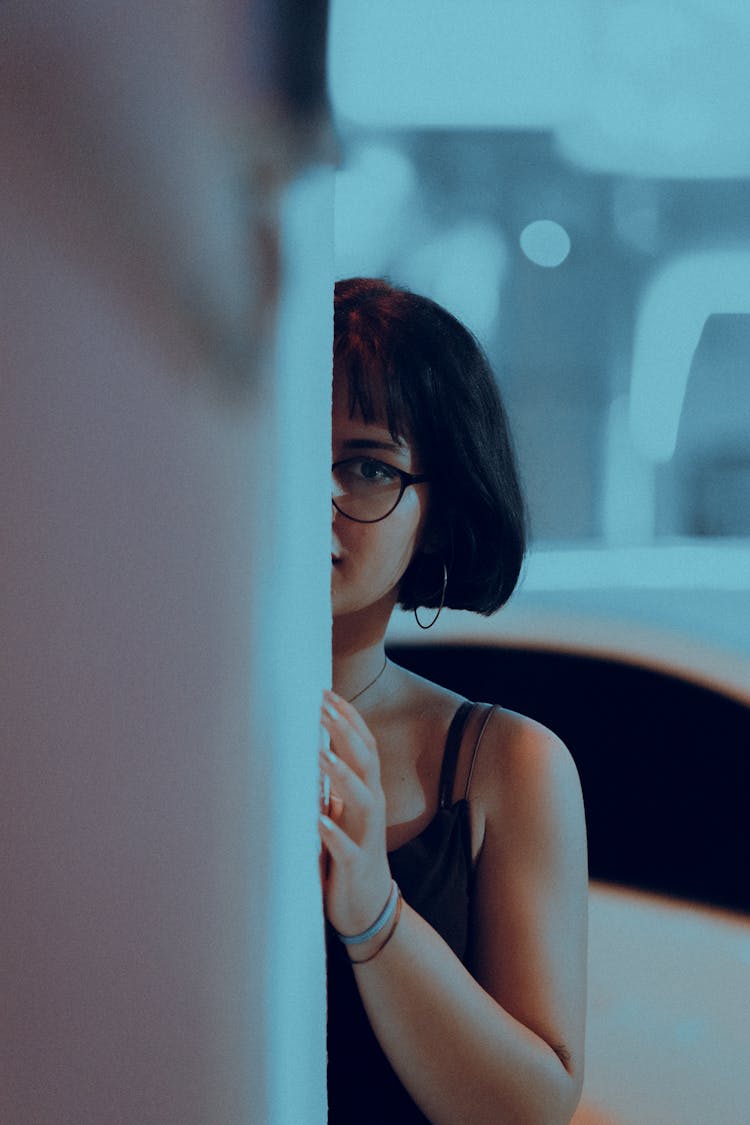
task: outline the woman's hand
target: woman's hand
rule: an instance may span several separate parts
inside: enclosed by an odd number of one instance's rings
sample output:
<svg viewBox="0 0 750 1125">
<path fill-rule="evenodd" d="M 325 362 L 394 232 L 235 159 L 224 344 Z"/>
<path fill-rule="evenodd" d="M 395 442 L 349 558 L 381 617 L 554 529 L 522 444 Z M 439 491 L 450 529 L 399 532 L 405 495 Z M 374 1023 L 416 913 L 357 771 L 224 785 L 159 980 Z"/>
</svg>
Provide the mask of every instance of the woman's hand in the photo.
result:
<svg viewBox="0 0 750 1125">
<path fill-rule="evenodd" d="M 320 834 L 330 860 L 324 884 L 326 915 L 336 930 L 345 935 L 361 933 L 373 923 L 383 909 L 390 893 L 391 878 L 386 849 L 386 819 L 385 800 L 380 780 L 379 758 L 374 737 L 355 708 L 334 693 L 326 691 L 320 718 L 330 737 L 330 750 L 320 750 L 320 767 L 330 777 L 332 817 L 320 816 Z"/>
</svg>

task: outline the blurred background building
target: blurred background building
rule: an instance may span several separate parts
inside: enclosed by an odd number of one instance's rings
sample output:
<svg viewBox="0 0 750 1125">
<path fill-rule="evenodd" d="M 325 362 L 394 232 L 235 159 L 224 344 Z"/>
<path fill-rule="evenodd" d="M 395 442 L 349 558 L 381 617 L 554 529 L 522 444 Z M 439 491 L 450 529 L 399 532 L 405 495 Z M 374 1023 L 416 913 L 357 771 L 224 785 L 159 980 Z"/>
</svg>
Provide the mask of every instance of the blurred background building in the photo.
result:
<svg viewBox="0 0 750 1125">
<path fill-rule="evenodd" d="M 466 321 L 489 352 L 511 415 L 530 506 L 534 549 L 523 590 L 495 628 L 530 634 L 537 616 L 576 617 L 576 636 L 594 643 L 618 624 L 623 647 L 646 635 L 667 659 L 690 660 L 750 691 L 750 127 L 750 11 L 740 3 L 561 0 L 531 5 L 509 0 L 367 3 L 351 0 L 333 4 L 329 50 L 331 91 L 343 149 L 336 191 L 336 275 L 379 274 L 434 297 Z"/>
</svg>

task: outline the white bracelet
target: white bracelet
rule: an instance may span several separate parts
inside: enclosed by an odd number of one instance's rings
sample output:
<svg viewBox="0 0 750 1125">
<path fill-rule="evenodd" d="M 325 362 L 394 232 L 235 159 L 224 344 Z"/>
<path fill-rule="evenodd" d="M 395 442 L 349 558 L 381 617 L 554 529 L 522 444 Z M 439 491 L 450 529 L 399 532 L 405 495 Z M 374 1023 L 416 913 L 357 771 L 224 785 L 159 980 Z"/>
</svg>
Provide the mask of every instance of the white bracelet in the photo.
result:
<svg viewBox="0 0 750 1125">
<path fill-rule="evenodd" d="M 399 888 L 393 879 L 391 889 L 383 910 L 370 927 L 361 933 L 353 935 L 343 935 L 337 931 L 338 938 L 345 946 L 361 944 L 369 940 L 381 932 L 392 918 L 395 911 L 399 896 Z"/>
</svg>

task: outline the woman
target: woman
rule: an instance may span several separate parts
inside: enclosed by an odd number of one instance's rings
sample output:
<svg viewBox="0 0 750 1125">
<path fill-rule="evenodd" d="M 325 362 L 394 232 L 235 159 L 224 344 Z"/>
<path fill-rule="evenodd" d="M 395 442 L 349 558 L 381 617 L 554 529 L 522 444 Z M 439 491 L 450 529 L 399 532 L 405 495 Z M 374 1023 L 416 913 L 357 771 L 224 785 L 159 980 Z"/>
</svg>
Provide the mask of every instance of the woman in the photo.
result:
<svg viewBox="0 0 750 1125">
<path fill-rule="evenodd" d="M 326 693 L 321 717 L 331 748 L 321 751 L 321 768 L 330 781 L 331 807 L 319 824 L 327 862 L 324 890 L 329 932 L 329 1120 L 333 1122 L 534 1123 L 569 1122 L 580 1095 L 583 1066 L 587 881 L 584 820 L 577 772 L 563 744 L 539 723 L 498 707 L 472 704 L 386 660 L 383 641 L 392 609 L 449 606 L 489 614 L 505 603 L 517 582 L 525 549 L 523 511 L 505 415 L 488 363 L 470 332 L 437 304 L 379 281 L 356 279 L 337 283 L 335 301 L 333 421 L 333 692 Z"/>
</svg>

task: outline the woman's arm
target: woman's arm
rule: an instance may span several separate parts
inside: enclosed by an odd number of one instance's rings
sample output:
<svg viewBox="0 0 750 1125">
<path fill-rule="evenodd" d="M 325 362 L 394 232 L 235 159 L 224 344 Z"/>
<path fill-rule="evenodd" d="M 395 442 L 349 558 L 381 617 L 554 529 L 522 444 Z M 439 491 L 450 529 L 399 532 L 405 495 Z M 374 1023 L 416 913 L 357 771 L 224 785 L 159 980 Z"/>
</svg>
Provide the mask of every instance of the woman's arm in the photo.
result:
<svg viewBox="0 0 750 1125">
<path fill-rule="evenodd" d="M 433 1123 L 483 1122 L 543 1125 L 570 1121 L 580 1094 L 584 1023 L 587 876 L 583 816 L 577 773 L 563 745 L 544 728 L 505 711 L 491 717 L 475 774 L 475 798 L 485 818 L 485 836 L 476 874 L 473 965 L 476 981 L 437 934 L 418 914 L 405 905 L 392 939 L 373 960 L 355 967 L 357 983 L 375 1035 L 406 1088 Z M 364 827 L 371 813 L 381 830 L 375 745 L 357 713 L 336 700 L 341 718 L 328 723 L 340 762 L 330 764 L 333 787 L 358 809 L 347 823 L 323 825 L 323 837 L 332 855 L 332 876 L 343 874 L 336 889 L 354 888 L 357 870 L 366 870 L 365 851 L 370 853 L 369 871 L 381 870 L 373 858 L 374 843 Z M 340 911 L 346 898 L 342 892 L 333 901 Z M 355 956 L 367 957 L 369 948 L 361 945 Z"/>
</svg>

